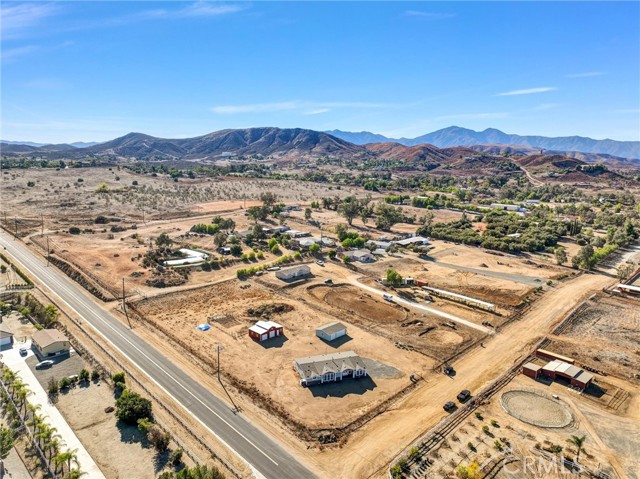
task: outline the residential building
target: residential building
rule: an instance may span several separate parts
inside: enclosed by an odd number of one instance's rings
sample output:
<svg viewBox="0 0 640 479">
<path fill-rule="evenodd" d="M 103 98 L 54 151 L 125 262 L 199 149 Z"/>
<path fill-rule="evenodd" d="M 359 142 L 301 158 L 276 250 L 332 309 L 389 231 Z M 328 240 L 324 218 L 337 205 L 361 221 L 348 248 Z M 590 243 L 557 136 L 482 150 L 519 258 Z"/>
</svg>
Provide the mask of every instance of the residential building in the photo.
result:
<svg viewBox="0 0 640 479">
<path fill-rule="evenodd" d="M 358 249 L 360 250 L 344 251 L 343 256 L 349 257 L 353 261 L 358 261 L 363 263 L 367 263 L 374 262 L 375 258 L 371 252 L 367 249 Z"/>
<path fill-rule="evenodd" d="M 299 358 L 294 361 L 294 365 L 300 376 L 302 385 L 305 386 L 341 381 L 345 378 L 357 378 L 367 376 L 366 367 L 363 360 L 356 354 L 351 351 L 330 354 Z"/>
<path fill-rule="evenodd" d="M 14 335 L 12 331 L 3 323 L 0 326 L 0 348 L 8 346 L 11 347 L 13 344 L 13 339 Z"/>
<path fill-rule="evenodd" d="M 403 247 L 406 247 L 414 245 L 428 245 L 430 241 L 426 238 L 421 236 L 414 236 L 400 240 L 393 242 L 396 244 Z"/>
<path fill-rule="evenodd" d="M 292 267 L 283 268 L 275 272 L 275 276 L 279 279 L 286 281 L 297 279 L 301 278 L 310 274 L 311 272 L 309 265 L 297 265 Z"/>
<path fill-rule="evenodd" d="M 70 352 L 70 344 L 68 339 L 63 333 L 56 329 L 43 329 L 33 334 L 32 339 L 32 346 L 37 354 L 41 357 L 48 357 L 68 353 Z"/>
</svg>

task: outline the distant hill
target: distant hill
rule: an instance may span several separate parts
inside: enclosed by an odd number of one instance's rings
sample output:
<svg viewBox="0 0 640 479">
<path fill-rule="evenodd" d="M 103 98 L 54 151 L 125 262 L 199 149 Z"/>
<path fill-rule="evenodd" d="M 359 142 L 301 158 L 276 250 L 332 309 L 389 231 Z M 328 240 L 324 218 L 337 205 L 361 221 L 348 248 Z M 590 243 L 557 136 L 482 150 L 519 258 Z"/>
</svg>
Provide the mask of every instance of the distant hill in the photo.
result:
<svg viewBox="0 0 640 479">
<path fill-rule="evenodd" d="M 266 127 L 264 128 L 233 129 L 222 130 L 198 137 L 179 139 L 166 139 L 154 137 L 140 133 L 132 133 L 116 139 L 87 148 L 77 150 L 78 154 L 126 156 L 141 159 L 154 157 L 196 159 L 216 158 L 226 154 L 241 155 L 273 155 L 279 157 L 294 156 L 320 156 L 324 155 L 343 156 L 366 155 L 366 149 L 325 133 L 306 129 L 285 129 Z"/>
<path fill-rule="evenodd" d="M 18 143 L 10 143 L 2 142 L 0 145 L 0 150 L 4 153 L 35 153 L 58 152 L 76 150 L 77 148 L 68 144 L 56 144 L 42 145 L 37 147 L 28 144 Z"/>
<path fill-rule="evenodd" d="M 563 137 L 523 136 L 505 133 L 499 130 L 490 128 L 480 132 L 456 126 L 452 126 L 414 138 L 403 138 L 397 139 L 382 137 L 369 132 L 352 133 L 333 129 L 330 134 L 357 144 L 365 144 L 371 142 L 371 138 L 375 137 L 375 142 L 395 142 L 408 146 L 412 146 L 425 143 L 441 147 L 484 145 L 509 145 L 526 146 L 549 150 L 568 152 L 598 153 L 611 155 L 624 158 L 640 159 L 640 141 L 595 140 L 590 138 L 577 136 Z"/>
<path fill-rule="evenodd" d="M 75 147 L 78 148 L 84 148 L 93 146 L 99 144 L 99 142 L 72 142 L 74 143 L 70 143 L 70 145 Z"/>
</svg>

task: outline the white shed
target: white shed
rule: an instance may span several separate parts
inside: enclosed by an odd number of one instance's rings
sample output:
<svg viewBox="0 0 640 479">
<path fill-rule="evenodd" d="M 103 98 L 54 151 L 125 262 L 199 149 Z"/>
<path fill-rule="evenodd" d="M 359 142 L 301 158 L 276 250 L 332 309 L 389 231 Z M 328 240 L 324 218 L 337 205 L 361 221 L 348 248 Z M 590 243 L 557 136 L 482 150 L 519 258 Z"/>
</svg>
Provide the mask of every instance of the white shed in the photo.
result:
<svg viewBox="0 0 640 479">
<path fill-rule="evenodd" d="M 326 341 L 332 341 L 347 334 L 347 328 L 342 323 L 336 322 L 332 322 L 320 327 L 316 329 L 316 336 Z"/>
</svg>

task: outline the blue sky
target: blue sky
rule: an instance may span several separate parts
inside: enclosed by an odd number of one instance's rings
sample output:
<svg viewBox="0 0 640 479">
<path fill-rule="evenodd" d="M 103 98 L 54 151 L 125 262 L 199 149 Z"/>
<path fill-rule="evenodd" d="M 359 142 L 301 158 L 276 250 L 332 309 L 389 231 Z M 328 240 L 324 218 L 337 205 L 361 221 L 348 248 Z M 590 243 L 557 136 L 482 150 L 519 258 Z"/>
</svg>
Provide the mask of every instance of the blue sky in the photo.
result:
<svg viewBox="0 0 640 479">
<path fill-rule="evenodd" d="M 444 2 L 357 2 L 259 2 L 225 3 L 203 2 L 2 2 L 2 139 L 47 142 L 104 141 L 134 131 L 165 137 L 194 136 L 221 129 L 257 126 L 299 127 L 317 129 L 365 130 L 397 137 L 412 137 L 452 125 L 478 129 L 494 127 L 510 133 L 556 136 L 576 135 L 640 141 L 640 2 L 589 2 Z"/>
</svg>

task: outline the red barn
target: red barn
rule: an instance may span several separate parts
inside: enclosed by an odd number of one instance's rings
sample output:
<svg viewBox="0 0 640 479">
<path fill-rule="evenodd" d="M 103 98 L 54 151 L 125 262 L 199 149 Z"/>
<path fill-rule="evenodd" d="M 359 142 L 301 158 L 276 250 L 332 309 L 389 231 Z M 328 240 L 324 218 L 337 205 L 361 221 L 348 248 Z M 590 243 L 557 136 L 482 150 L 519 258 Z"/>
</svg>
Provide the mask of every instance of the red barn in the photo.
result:
<svg viewBox="0 0 640 479">
<path fill-rule="evenodd" d="M 249 336 L 256 341 L 260 342 L 283 335 L 283 326 L 279 324 L 272 321 L 259 321 L 249 328 Z"/>
</svg>

